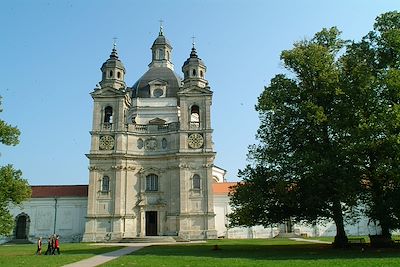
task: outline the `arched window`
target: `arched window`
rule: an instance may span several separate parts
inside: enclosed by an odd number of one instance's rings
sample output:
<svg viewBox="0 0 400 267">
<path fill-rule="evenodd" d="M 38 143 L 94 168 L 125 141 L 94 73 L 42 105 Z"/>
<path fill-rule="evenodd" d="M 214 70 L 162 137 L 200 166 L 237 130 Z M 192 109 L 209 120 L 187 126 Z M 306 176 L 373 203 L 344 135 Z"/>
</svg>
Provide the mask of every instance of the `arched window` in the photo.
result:
<svg viewBox="0 0 400 267">
<path fill-rule="evenodd" d="M 192 76 L 196 76 L 196 70 L 194 68 L 192 71 Z"/>
<path fill-rule="evenodd" d="M 201 180 L 199 175 L 195 174 L 193 177 L 193 189 L 200 189 L 201 187 Z"/>
<path fill-rule="evenodd" d="M 159 49 L 159 60 L 163 60 L 165 57 L 164 50 L 163 49 Z"/>
<path fill-rule="evenodd" d="M 200 76 L 202 79 L 204 75 L 202 70 L 200 70 Z"/>
<path fill-rule="evenodd" d="M 104 123 L 108 123 L 110 124 L 112 123 L 113 111 L 112 107 L 108 106 L 107 106 L 104 111 Z"/>
<path fill-rule="evenodd" d="M 190 124 L 191 128 L 199 128 L 200 126 L 200 122 L 199 107 L 197 105 L 193 105 L 191 108 L 190 119 Z"/>
<path fill-rule="evenodd" d="M 104 176 L 102 179 L 101 187 L 101 191 L 104 192 L 109 192 L 110 186 L 110 178 L 108 176 Z"/>
<path fill-rule="evenodd" d="M 155 174 L 150 174 L 146 176 L 146 191 L 158 191 L 158 176 Z"/>
<path fill-rule="evenodd" d="M 109 75 L 110 78 L 113 77 L 113 72 L 114 71 L 110 70 Z"/>
<path fill-rule="evenodd" d="M 117 78 L 120 78 L 121 76 L 121 72 L 118 71 L 117 74 Z"/>
</svg>

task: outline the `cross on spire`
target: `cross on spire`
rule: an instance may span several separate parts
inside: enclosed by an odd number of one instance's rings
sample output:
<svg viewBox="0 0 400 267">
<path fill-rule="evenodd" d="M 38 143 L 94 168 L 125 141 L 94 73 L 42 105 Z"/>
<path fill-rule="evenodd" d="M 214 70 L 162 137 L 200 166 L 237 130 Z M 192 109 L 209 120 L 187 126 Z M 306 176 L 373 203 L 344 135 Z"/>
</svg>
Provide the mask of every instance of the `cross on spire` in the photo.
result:
<svg viewBox="0 0 400 267">
<path fill-rule="evenodd" d="M 163 22 L 165 22 L 161 19 L 159 20 L 160 24 L 160 28 L 159 35 L 162 36 L 163 34 Z"/>
<path fill-rule="evenodd" d="M 116 50 L 116 41 L 118 38 L 117 37 L 113 37 L 113 50 Z"/>
<path fill-rule="evenodd" d="M 194 35 L 190 38 L 192 38 L 192 48 L 195 48 L 195 39 L 196 37 Z"/>
</svg>

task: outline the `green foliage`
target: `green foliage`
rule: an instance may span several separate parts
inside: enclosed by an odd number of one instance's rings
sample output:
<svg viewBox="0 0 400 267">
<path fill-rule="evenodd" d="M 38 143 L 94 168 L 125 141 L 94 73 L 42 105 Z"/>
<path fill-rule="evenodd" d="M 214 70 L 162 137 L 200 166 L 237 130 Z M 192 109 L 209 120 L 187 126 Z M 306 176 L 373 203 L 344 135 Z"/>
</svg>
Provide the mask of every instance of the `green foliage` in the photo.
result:
<svg viewBox="0 0 400 267">
<path fill-rule="evenodd" d="M 235 188 L 232 197 L 233 213 L 230 217 L 232 226 L 279 223 L 289 217 L 293 220 L 314 223 L 318 220 L 333 219 L 337 228 L 336 244 L 345 244 L 344 219 L 349 218 L 356 219 L 359 211 L 357 207 L 362 202 L 367 207 L 366 214 L 374 220 L 379 221 L 384 233 L 400 227 L 400 121 L 400 12 L 388 12 L 378 17 L 373 30 L 359 42 L 349 42 L 341 39 L 337 28 L 325 29 L 315 34 L 314 38 L 295 43 L 293 48 L 282 52 L 281 57 L 284 67 L 290 71 L 291 77 L 281 74 L 276 75 L 260 96 L 256 108 L 260 117 L 260 126 L 257 133 L 258 144 L 250 147 L 248 156 L 252 163 L 239 173 L 244 182 Z"/>
<path fill-rule="evenodd" d="M 374 30 L 364 37 L 361 42 L 355 43 L 348 47 L 347 52 L 342 58 L 343 68 L 343 87 L 349 97 L 343 101 L 352 107 L 353 111 L 348 121 L 353 123 L 351 131 L 353 135 L 353 145 L 359 158 L 358 165 L 363 174 L 363 192 L 361 198 L 366 207 L 366 215 L 373 220 L 378 221 L 382 229 L 382 234 L 390 239 L 390 230 L 400 228 L 400 200 L 398 196 L 400 192 L 400 78 L 400 12 L 388 12 L 378 17 L 374 26 Z"/>
<path fill-rule="evenodd" d="M 22 172 L 19 170 L 15 170 L 12 165 L 7 165 L 0 168 L 0 235 L 7 235 L 11 232 L 14 225 L 14 220 L 9 211 L 10 204 L 18 205 L 31 196 L 31 190 L 27 181 L 22 178 Z M 0 142 L 6 145 L 15 145 L 19 143 L 18 136 L 19 138 L 20 133 L 18 129 L 9 125 L 2 120 L 0 120 Z"/>
<path fill-rule="evenodd" d="M 0 168 L 0 204 L 1 202 L 0 211 L 0 235 L 8 235 L 12 231 L 14 224 L 14 219 L 9 212 L 9 208 L 12 204 L 16 205 L 20 204 L 31 196 L 31 190 L 27 181 L 21 177 L 23 173 L 19 170 L 14 170 L 12 165 L 7 165 Z"/>
<path fill-rule="evenodd" d="M 17 128 L 12 126 L 8 124 L 4 121 L 0 119 L 0 143 L 2 143 L 6 145 L 17 145 L 19 142 L 18 138 L 20 134 L 20 132 Z M 0 98 L 0 106 L 1 104 L 1 96 Z M 2 110 L 0 107 L 0 112 L 2 112 Z"/>
</svg>

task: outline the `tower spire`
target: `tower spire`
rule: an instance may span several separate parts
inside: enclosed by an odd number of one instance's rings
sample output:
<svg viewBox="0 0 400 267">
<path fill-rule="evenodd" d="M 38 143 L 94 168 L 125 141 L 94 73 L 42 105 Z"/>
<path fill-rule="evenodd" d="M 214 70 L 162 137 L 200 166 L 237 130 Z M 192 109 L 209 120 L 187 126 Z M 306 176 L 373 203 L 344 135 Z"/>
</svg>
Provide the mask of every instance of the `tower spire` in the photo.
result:
<svg viewBox="0 0 400 267">
<path fill-rule="evenodd" d="M 193 34 L 192 39 L 192 49 L 195 49 L 195 38 L 196 38 Z"/>
<path fill-rule="evenodd" d="M 163 36 L 163 22 L 165 22 L 161 19 L 159 20 L 160 24 L 160 27 L 159 36 Z"/>
<path fill-rule="evenodd" d="M 116 41 L 118 38 L 117 37 L 113 37 L 113 50 L 116 50 Z"/>
<path fill-rule="evenodd" d="M 118 55 L 116 47 L 116 40 L 119 38 L 115 37 L 113 39 L 113 47 L 110 57 L 110 59 L 118 59 Z"/>
</svg>

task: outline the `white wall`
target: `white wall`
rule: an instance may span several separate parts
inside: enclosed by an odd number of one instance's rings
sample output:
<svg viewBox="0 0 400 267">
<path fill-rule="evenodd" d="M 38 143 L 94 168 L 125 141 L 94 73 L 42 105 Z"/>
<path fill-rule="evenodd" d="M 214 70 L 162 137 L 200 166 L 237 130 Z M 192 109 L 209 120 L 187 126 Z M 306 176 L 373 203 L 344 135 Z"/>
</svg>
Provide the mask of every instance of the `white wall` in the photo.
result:
<svg viewBox="0 0 400 267">
<path fill-rule="evenodd" d="M 35 241 L 39 236 L 46 240 L 48 236 L 54 233 L 60 235 L 61 242 L 79 242 L 82 237 L 84 230 L 86 212 L 87 212 L 87 197 L 58 197 L 56 198 L 33 198 L 28 201 L 26 201 L 20 206 L 14 206 L 9 209 L 15 219 L 19 214 L 24 213 L 28 215 L 30 220 L 28 237 L 31 241 Z M 4 242 L 15 237 L 11 236 L 0 240 Z"/>
</svg>

